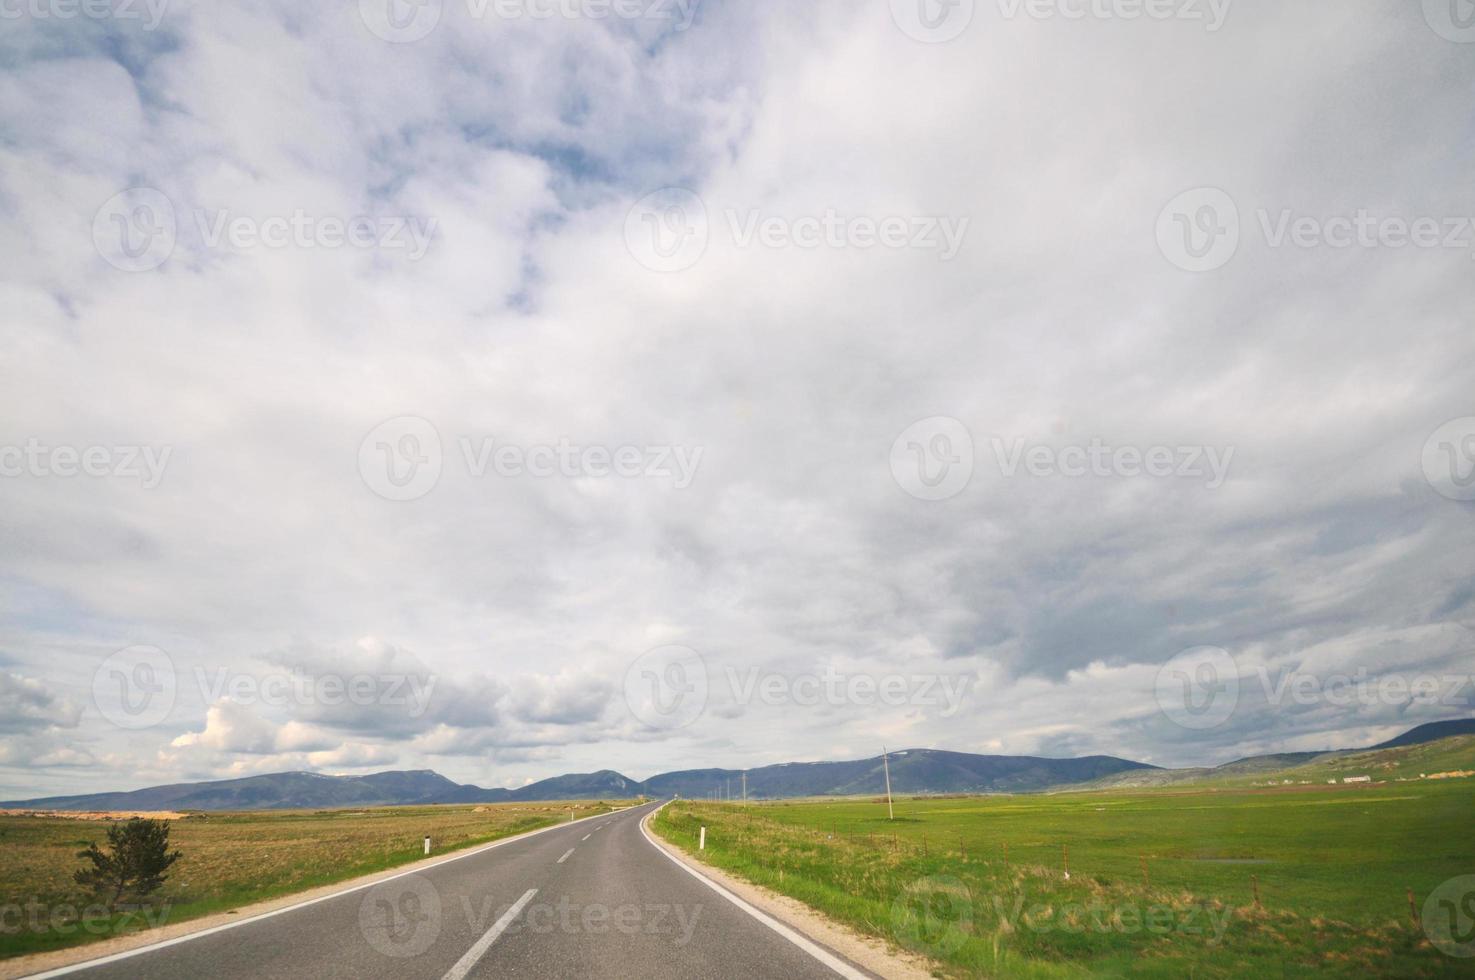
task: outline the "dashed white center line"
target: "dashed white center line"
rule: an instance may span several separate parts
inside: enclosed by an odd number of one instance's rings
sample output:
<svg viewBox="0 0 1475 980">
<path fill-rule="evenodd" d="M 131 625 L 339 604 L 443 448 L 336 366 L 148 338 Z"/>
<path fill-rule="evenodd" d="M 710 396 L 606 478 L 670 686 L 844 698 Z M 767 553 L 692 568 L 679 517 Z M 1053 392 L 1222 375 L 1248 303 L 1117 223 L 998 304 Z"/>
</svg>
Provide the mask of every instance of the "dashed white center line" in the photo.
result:
<svg viewBox="0 0 1475 980">
<path fill-rule="evenodd" d="M 499 918 L 492 926 L 444 976 L 441 980 L 463 980 L 495 941 L 517 916 L 538 891 L 531 888 Z"/>
<path fill-rule="evenodd" d="M 591 834 L 589 834 L 585 835 L 582 839 L 582 841 L 586 841 L 589 840 L 592 835 L 592 831 Z"/>
<path fill-rule="evenodd" d="M 562 864 L 568 857 L 574 853 L 575 848 L 571 848 L 561 856 L 556 863 Z"/>
</svg>

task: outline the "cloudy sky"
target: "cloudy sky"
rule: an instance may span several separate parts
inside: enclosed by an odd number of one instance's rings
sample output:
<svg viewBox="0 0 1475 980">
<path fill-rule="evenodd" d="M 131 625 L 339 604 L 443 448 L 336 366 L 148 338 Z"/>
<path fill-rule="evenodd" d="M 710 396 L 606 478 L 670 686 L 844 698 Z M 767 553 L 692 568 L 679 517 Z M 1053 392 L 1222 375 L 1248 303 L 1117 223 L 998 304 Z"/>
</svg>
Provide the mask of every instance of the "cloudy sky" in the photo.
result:
<svg viewBox="0 0 1475 980">
<path fill-rule="evenodd" d="M 297 769 L 347 773 L 430 767 L 460 781 L 512 786 L 560 772 L 615 768 L 637 778 L 676 768 L 867 756 L 886 746 L 1055 755 L 1110 753 L 1161 764 L 1215 763 L 1253 752 L 1363 744 L 1475 706 L 1475 329 L 1475 35 L 1458 3 L 1123 0 L 816 0 L 802 4 L 481 0 L 258 2 L 9 0 L 0 7 L 0 787 L 8 798 Z"/>
</svg>

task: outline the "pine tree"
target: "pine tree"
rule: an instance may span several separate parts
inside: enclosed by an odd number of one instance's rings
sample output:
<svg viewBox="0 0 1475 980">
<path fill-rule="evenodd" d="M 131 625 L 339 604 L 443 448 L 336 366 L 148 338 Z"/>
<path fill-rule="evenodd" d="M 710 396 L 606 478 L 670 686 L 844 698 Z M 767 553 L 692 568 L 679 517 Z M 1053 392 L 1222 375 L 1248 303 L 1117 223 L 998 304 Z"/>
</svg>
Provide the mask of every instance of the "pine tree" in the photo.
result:
<svg viewBox="0 0 1475 980">
<path fill-rule="evenodd" d="M 135 817 L 122 824 L 110 824 L 107 833 L 107 852 L 102 851 L 94 841 L 76 856 L 89 860 L 93 866 L 75 872 L 74 880 L 100 896 L 112 895 L 105 899 L 114 907 L 126 892 L 141 898 L 159 888 L 167 878 L 166 871 L 182 856 L 180 851 L 169 852 L 169 821 L 144 819 Z"/>
</svg>

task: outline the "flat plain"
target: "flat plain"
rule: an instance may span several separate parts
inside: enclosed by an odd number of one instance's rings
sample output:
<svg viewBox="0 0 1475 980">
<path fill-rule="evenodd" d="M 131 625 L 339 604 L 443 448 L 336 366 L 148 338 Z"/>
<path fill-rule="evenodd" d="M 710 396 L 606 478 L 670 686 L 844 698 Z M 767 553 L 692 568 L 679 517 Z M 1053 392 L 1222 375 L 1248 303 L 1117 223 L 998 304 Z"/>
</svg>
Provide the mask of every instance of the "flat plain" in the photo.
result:
<svg viewBox="0 0 1475 980">
<path fill-rule="evenodd" d="M 891 820 L 884 799 L 805 801 L 744 805 L 680 801 L 658 814 L 657 831 L 694 855 L 701 826 L 707 829 L 704 861 L 806 903 L 853 928 L 929 957 L 951 976 L 1345 976 L 1422 977 L 1475 975 L 1475 959 L 1456 958 L 1437 948 L 1422 925 L 1423 905 L 1432 892 L 1454 877 L 1475 873 L 1475 778 L 1348 785 L 1300 782 L 1272 787 L 1180 787 L 1001 797 L 897 798 Z"/>
<path fill-rule="evenodd" d="M 623 803 L 560 800 L 556 802 L 353 809 L 191 813 L 171 820 L 171 847 L 183 852 L 164 886 L 148 903 L 106 914 L 72 880 L 72 873 L 83 866 L 75 854 L 91 841 L 104 842 L 106 821 L 65 816 L 7 814 L 0 817 L 0 852 L 5 856 L 0 875 L 0 958 L 56 949 L 140 929 L 188 920 L 410 863 L 423 856 L 423 837 L 430 835 L 434 855 L 458 850 L 571 819 L 606 812 Z"/>
</svg>

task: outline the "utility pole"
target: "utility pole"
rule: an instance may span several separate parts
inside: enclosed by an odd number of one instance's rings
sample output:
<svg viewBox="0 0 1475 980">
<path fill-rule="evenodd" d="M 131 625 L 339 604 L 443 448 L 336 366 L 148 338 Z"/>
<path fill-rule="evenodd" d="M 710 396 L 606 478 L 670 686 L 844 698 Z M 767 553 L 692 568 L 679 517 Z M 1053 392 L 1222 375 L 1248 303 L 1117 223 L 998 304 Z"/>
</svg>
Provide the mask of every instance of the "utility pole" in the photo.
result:
<svg viewBox="0 0 1475 980">
<path fill-rule="evenodd" d="M 885 774 L 885 781 L 887 797 L 888 811 L 888 820 L 894 820 L 894 811 L 892 799 L 891 785 L 889 779 L 889 762 L 887 752 L 883 745 L 883 771 Z"/>
<path fill-rule="evenodd" d="M 742 774 L 742 802 L 746 805 L 746 770 Z"/>
</svg>

